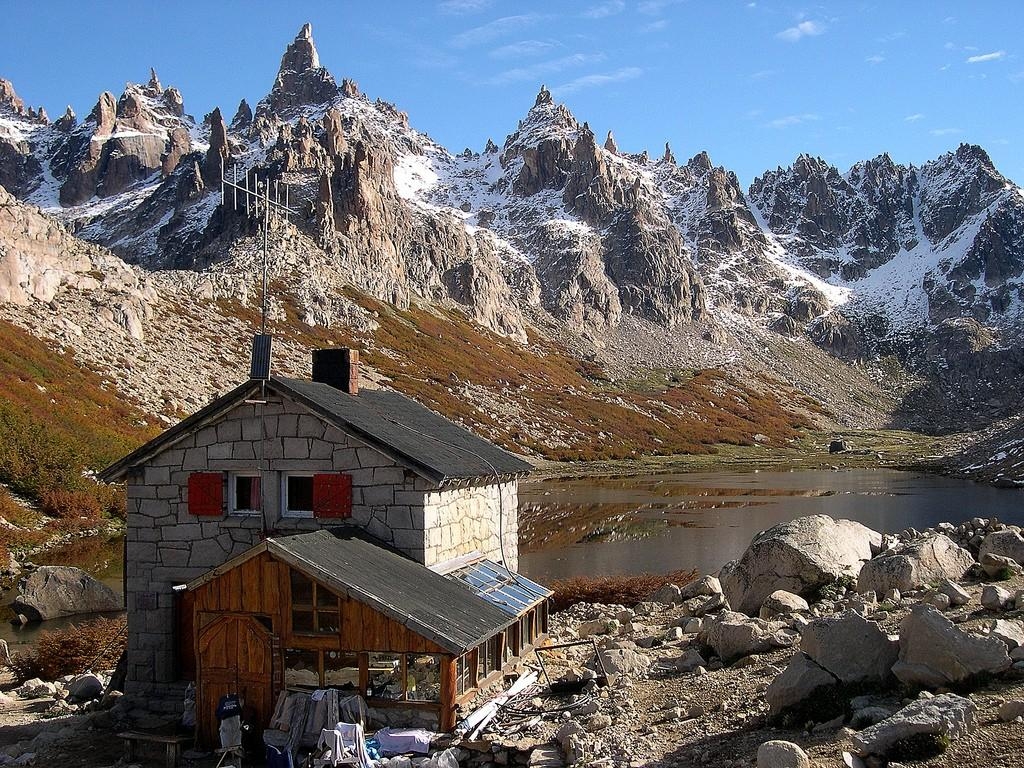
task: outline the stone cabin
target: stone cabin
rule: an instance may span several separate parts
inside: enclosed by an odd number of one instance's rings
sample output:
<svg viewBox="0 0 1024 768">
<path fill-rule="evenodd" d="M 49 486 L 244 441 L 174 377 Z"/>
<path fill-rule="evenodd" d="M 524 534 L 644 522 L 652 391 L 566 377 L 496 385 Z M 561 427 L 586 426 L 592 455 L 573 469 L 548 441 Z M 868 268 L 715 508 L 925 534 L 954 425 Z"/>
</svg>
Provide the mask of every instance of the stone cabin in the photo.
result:
<svg viewBox="0 0 1024 768">
<path fill-rule="evenodd" d="M 398 393 L 381 389 L 359 389 L 358 353 L 348 350 L 314 351 L 312 381 L 272 376 L 250 379 L 103 471 L 102 480 L 126 482 L 128 506 L 125 594 L 128 615 L 127 694 L 180 702 L 185 681 L 197 681 L 199 729 L 212 739 L 213 708 L 222 693 L 243 690 L 264 725 L 281 690 L 333 686 L 362 694 L 380 723 L 414 722 L 450 729 L 456 708 L 545 636 L 549 590 L 517 575 L 517 484 L 530 465 Z"/>
</svg>

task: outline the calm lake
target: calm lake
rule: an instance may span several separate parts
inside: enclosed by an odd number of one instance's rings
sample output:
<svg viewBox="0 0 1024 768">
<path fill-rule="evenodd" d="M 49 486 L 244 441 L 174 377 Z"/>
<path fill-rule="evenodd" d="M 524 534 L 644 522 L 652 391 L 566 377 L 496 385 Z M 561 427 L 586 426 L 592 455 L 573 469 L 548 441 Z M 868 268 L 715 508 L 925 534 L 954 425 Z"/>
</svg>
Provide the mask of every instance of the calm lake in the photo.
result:
<svg viewBox="0 0 1024 768">
<path fill-rule="evenodd" d="M 528 481 L 520 485 L 520 571 L 543 582 L 568 576 L 650 572 L 695 568 L 704 573 L 715 572 L 725 562 L 739 556 L 756 533 L 779 522 L 818 513 L 858 520 L 879 531 L 898 531 L 908 527 L 924 528 L 942 521 L 959 522 L 972 517 L 997 517 L 1006 522 L 1024 524 L 1024 489 L 999 489 L 931 474 L 883 470 L 858 469 L 845 471 L 719 472 L 643 475 L 626 477 Z M 38 558 L 39 563 L 68 563 L 85 568 L 117 591 L 121 591 L 121 540 L 80 542 L 67 550 Z M 16 646 L 32 642 L 39 631 L 82 620 L 80 616 L 14 629 L 5 618 L 0 623 L 0 636 Z M 0 616 L 14 595 L 0 595 Z"/>
<path fill-rule="evenodd" d="M 1005 522 L 1024 524 L 1024 489 L 1002 489 L 932 474 L 879 469 L 664 474 L 525 482 L 520 485 L 520 571 L 543 582 L 580 574 L 593 575 L 666 571 L 695 568 L 702 573 L 713 573 L 728 560 L 739 557 L 755 534 L 780 522 L 814 513 L 857 520 L 876 530 L 895 532 L 911 527 L 922 529 L 943 521 L 958 523 L 973 517 L 996 517 Z"/>
</svg>

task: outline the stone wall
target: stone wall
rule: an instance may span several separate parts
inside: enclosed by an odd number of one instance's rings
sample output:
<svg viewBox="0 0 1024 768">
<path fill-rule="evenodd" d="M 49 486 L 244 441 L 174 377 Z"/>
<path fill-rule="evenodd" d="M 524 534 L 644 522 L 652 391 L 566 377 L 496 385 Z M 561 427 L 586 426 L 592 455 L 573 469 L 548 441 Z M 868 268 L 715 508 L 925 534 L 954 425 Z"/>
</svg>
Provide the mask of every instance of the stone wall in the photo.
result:
<svg viewBox="0 0 1024 768">
<path fill-rule="evenodd" d="M 505 562 L 506 567 L 514 571 L 518 566 L 518 481 L 512 480 L 504 483 L 469 487 L 448 488 L 427 492 L 424 504 L 424 518 L 426 526 L 426 561 L 428 565 L 452 559 L 476 551 L 497 562 Z M 498 535 L 499 529 L 504 534 L 504 557 Z"/>
<path fill-rule="evenodd" d="M 497 499 L 496 486 L 440 489 L 375 449 L 327 423 L 302 406 L 268 393 L 266 405 L 239 404 L 212 424 L 191 433 L 161 452 L 129 477 L 126 578 L 129 628 L 128 661 L 129 690 L 140 693 L 175 679 L 174 604 L 172 587 L 192 580 L 259 543 L 264 535 L 286 535 L 338 524 L 339 520 L 282 516 L 282 472 L 345 472 L 353 477 L 353 507 L 350 521 L 426 565 L 477 549 L 499 559 L 496 535 L 487 536 L 486 525 L 497 525 L 497 509 L 489 514 L 486 504 Z M 187 496 L 188 476 L 196 471 L 258 472 L 262 478 L 264 514 L 226 514 L 216 517 L 198 517 L 188 512 Z M 502 485 L 507 552 L 515 552 L 516 483 Z"/>
</svg>

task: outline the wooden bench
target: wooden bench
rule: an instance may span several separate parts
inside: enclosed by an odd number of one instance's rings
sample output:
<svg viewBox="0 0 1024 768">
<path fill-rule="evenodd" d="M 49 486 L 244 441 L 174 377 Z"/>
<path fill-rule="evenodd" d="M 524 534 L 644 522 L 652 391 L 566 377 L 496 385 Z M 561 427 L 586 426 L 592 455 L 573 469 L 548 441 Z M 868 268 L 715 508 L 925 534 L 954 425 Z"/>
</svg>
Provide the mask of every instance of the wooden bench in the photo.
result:
<svg viewBox="0 0 1024 768">
<path fill-rule="evenodd" d="M 118 734 L 118 737 L 125 740 L 127 762 L 133 762 L 135 758 L 136 748 L 139 743 L 150 744 L 163 744 L 166 748 L 165 764 L 166 768 L 176 768 L 180 754 L 182 745 L 192 742 L 194 737 L 190 735 L 180 734 L 166 734 L 138 731 L 127 731 Z"/>
</svg>

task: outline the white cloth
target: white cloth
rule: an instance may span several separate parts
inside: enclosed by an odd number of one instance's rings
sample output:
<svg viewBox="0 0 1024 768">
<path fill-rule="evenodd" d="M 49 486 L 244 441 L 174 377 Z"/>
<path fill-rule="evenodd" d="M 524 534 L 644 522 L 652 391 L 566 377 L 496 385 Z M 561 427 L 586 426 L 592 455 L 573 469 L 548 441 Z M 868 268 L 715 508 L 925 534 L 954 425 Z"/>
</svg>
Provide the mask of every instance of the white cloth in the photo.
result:
<svg viewBox="0 0 1024 768">
<path fill-rule="evenodd" d="M 413 752 L 421 754 L 429 754 L 431 742 L 435 734 L 424 729 L 408 728 L 395 728 L 387 727 L 378 731 L 375 736 L 380 745 L 382 752 L 390 754 L 399 754 L 407 752 Z"/>
<path fill-rule="evenodd" d="M 323 729 L 318 742 L 318 748 L 327 750 L 320 756 L 326 765 L 336 766 L 340 764 L 357 764 L 364 768 L 373 768 L 374 765 L 366 750 L 362 726 L 358 724 L 342 723 L 338 722 L 333 730 Z"/>
</svg>

